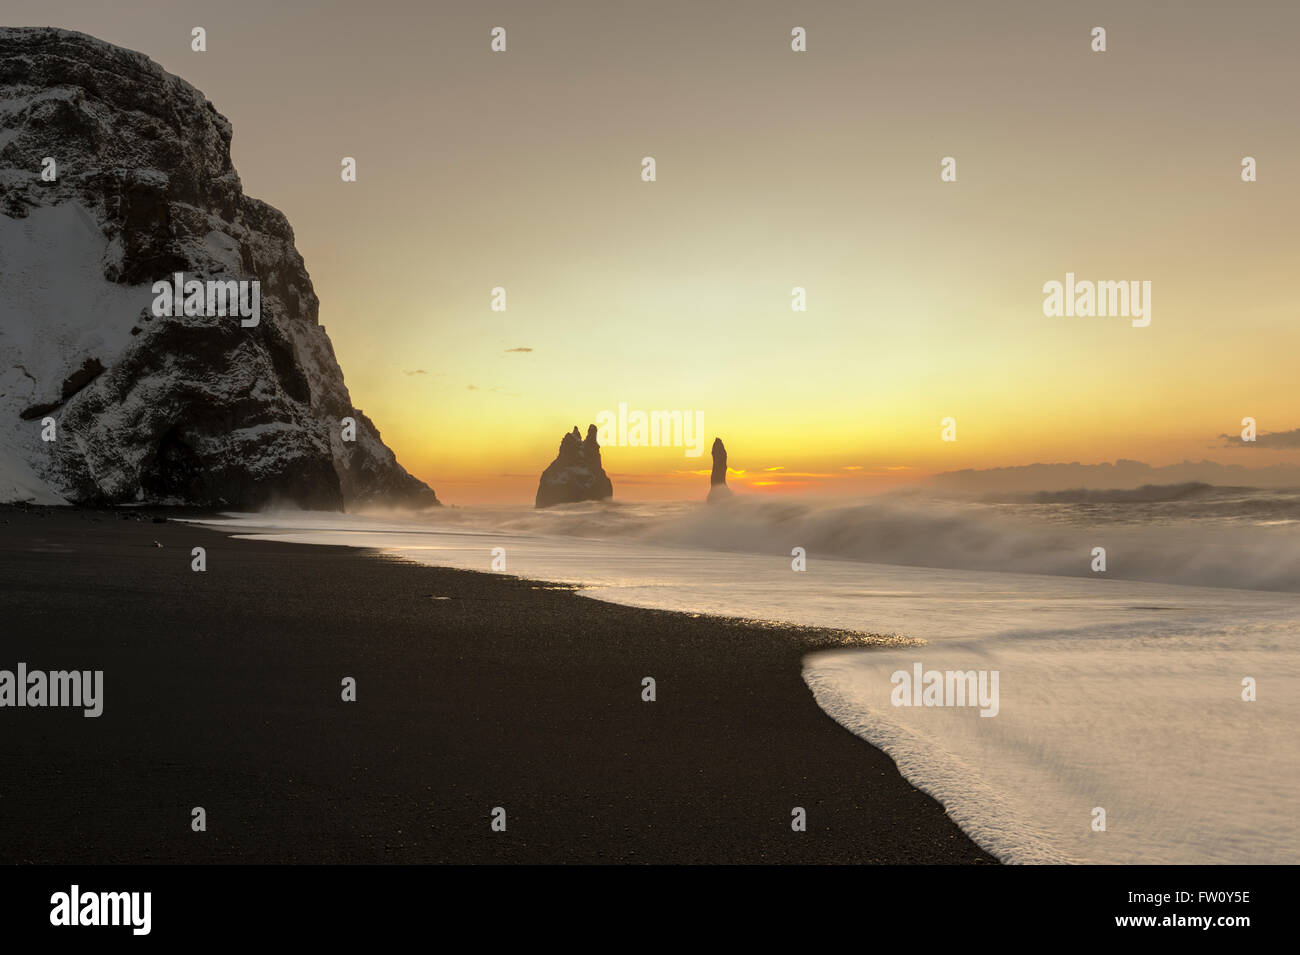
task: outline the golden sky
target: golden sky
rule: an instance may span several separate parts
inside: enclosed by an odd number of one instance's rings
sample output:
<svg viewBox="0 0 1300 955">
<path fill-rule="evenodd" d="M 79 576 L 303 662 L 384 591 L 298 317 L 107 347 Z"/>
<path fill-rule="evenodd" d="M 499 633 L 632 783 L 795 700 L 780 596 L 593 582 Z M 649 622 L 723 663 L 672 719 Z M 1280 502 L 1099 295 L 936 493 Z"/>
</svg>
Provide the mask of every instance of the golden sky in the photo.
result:
<svg viewBox="0 0 1300 955">
<path fill-rule="evenodd" d="M 107 5 L 9 0 L 5 23 L 73 28 L 145 53 L 201 89 L 234 126 L 233 158 L 247 192 L 281 209 L 292 223 L 355 404 L 371 416 L 401 461 L 451 503 L 530 500 L 563 432 L 614 408 L 702 410 L 708 439 L 724 437 L 740 488 L 854 493 L 954 468 L 1131 458 L 1161 465 L 1191 457 L 1261 465 L 1294 458 L 1283 451 L 1227 449 L 1219 438 L 1251 414 L 1264 432 L 1300 427 L 1295 401 L 1300 326 L 1292 280 L 1300 250 L 1300 124 L 1296 124 L 1296 3 L 654 2 L 395 3 L 138 2 Z M 604 459 L 619 498 L 700 496 L 708 463 L 674 448 L 606 447 Z M 1082 279 L 1152 282 L 1151 326 L 1135 329 L 1126 318 L 1045 318 L 1042 285 L 1070 271 Z M 491 27 L 507 28 L 508 52 L 489 51 Z M 357 157 L 358 182 L 341 182 L 341 157 Z M 190 28 L 207 28 L 208 52 L 190 51 Z M 1241 182 L 1241 157 L 1256 157 L 1259 181 Z M 957 182 L 940 182 L 941 157 L 957 159 Z M 807 53 L 790 51 L 792 27 L 807 29 Z M 492 287 L 507 288 L 508 311 L 489 309 Z M 792 287 L 807 289 L 807 313 L 790 310 Z M 957 442 L 940 441 L 940 420 L 957 419 Z M 1091 51 L 1092 27 L 1107 28 L 1107 52 Z M 641 157 L 656 158 L 657 182 L 641 181 Z"/>
</svg>

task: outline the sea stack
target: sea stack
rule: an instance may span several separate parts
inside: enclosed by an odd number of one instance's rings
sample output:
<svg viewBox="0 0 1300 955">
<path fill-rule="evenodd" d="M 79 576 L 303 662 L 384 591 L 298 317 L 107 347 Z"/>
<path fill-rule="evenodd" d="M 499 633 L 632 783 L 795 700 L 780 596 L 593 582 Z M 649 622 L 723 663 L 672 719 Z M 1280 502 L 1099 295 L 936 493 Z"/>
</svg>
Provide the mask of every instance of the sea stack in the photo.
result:
<svg viewBox="0 0 1300 955">
<path fill-rule="evenodd" d="M 609 499 L 613 496 L 612 483 L 602 468 L 596 425 L 590 426 L 584 441 L 577 426 L 563 437 L 556 459 L 542 473 L 536 498 L 536 508 L 542 508 L 557 504 Z"/>
<path fill-rule="evenodd" d="M 726 486 L 727 460 L 727 453 L 724 445 L 720 438 L 715 438 L 712 448 L 712 456 L 713 464 L 710 482 L 710 489 L 707 501 L 712 503 L 732 498 L 733 492 Z"/>
</svg>

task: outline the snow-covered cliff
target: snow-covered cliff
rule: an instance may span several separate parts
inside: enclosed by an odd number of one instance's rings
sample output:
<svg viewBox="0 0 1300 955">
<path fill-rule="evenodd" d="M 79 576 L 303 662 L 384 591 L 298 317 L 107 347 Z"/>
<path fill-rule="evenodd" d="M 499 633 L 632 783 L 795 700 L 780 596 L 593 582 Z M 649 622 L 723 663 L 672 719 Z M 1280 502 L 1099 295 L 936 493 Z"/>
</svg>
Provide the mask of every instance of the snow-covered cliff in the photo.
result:
<svg viewBox="0 0 1300 955">
<path fill-rule="evenodd" d="M 244 195 L 230 158 L 231 127 L 199 91 L 144 56 L 80 34 L 56 29 L 0 28 L 0 500 L 181 503 L 250 508 L 278 502 L 332 510 L 371 502 L 436 505 L 434 492 L 403 469 L 370 420 L 353 406 L 330 342 L 318 319 L 318 302 L 286 217 L 269 205 Z M 247 328 L 237 316 L 156 316 L 152 286 L 177 274 L 191 279 L 260 282 L 260 321 Z M 348 441 L 347 418 L 355 420 L 355 439 Z"/>
</svg>

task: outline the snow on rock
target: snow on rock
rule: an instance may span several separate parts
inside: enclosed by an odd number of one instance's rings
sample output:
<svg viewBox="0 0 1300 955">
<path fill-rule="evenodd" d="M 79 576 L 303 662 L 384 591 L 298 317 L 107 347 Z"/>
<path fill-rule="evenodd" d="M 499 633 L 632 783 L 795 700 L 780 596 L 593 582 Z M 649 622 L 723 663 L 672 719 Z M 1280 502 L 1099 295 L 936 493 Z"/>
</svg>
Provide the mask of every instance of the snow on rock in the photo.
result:
<svg viewBox="0 0 1300 955">
<path fill-rule="evenodd" d="M 59 505 L 68 503 L 65 499 L 54 493 L 17 452 L 4 440 L 0 438 L 0 503 L 20 502 L 47 505 Z"/>
<path fill-rule="evenodd" d="M 147 502 L 252 507 L 278 502 L 329 510 L 376 502 L 418 506 L 438 504 L 433 491 L 402 469 L 368 417 L 353 407 L 331 344 L 318 320 L 318 302 L 288 222 L 278 210 L 245 195 L 229 157 L 231 126 L 198 91 L 145 57 L 81 34 L 48 28 L 0 28 L 0 500 L 97 503 Z M 152 285 L 180 271 L 189 279 L 259 280 L 262 314 L 256 327 L 243 327 L 238 317 L 154 317 Z M 57 180 L 41 179 L 45 156 L 56 160 Z M 342 440 L 345 417 L 356 421 L 355 441 Z"/>
</svg>

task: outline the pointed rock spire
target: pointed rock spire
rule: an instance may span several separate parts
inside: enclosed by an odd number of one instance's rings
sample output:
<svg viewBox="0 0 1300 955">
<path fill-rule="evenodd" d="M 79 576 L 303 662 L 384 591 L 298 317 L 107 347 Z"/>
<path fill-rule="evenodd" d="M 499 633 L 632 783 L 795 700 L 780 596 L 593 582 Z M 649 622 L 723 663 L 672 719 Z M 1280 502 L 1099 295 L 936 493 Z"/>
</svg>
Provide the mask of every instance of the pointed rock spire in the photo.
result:
<svg viewBox="0 0 1300 955">
<path fill-rule="evenodd" d="M 712 448 L 713 465 L 710 481 L 710 490 L 707 501 L 712 502 L 723 500 L 733 497 L 733 492 L 726 486 L 727 460 L 727 453 L 721 438 L 715 438 Z"/>
<path fill-rule="evenodd" d="M 534 506 L 541 508 L 557 504 L 606 499 L 613 496 L 612 482 L 603 470 L 596 428 L 594 424 L 589 426 L 585 441 L 577 426 L 563 437 L 557 456 L 541 476 Z"/>
</svg>

